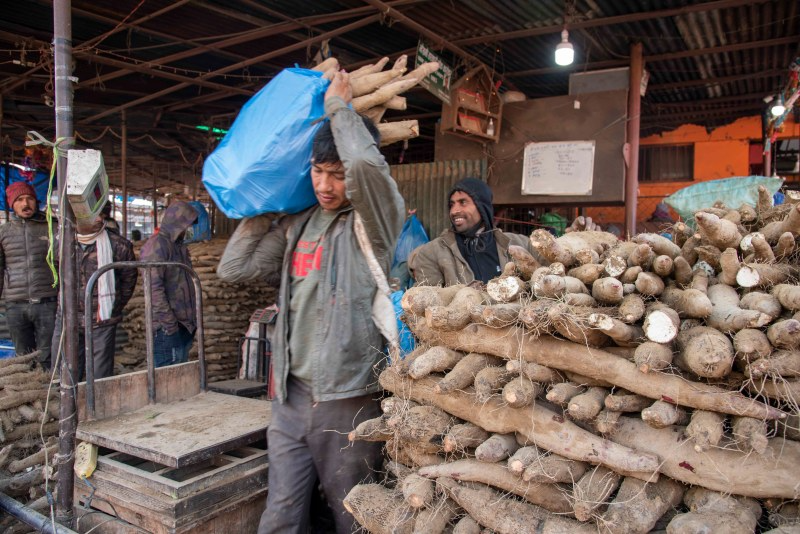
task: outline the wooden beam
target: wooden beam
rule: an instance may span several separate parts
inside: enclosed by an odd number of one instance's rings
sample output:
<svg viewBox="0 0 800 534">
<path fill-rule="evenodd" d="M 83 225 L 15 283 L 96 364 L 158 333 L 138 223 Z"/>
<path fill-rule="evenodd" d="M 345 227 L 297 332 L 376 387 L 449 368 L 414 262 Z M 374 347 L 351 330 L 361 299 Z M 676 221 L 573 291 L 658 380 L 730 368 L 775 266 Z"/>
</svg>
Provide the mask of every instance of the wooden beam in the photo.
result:
<svg viewBox="0 0 800 534">
<path fill-rule="evenodd" d="M 197 77 L 202 80 L 222 75 L 232 71 L 265 61 L 272 58 L 281 56 L 289 52 L 300 49 L 320 41 L 346 33 L 353 30 L 379 21 L 380 15 L 372 15 L 329 32 L 310 38 L 305 41 L 276 50 L 217 70 Z M 145 103 L 190 86 L 188 83 L 180 83 L 152 94 L 89 117 L 82 122 L 91 122 L 125 109 Z"/>
</svg>

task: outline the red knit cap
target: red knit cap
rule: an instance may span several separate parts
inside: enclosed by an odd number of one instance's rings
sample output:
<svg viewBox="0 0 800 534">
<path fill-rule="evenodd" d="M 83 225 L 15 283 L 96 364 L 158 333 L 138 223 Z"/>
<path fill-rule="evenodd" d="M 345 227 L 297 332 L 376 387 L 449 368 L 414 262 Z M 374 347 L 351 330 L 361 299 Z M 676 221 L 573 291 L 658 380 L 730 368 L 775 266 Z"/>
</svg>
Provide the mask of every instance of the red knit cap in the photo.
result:
<svg viewBox="0 0 800 534">
<path fill-rule="evenodd" d="M 7 187 L 6 192 L 8 206 L 11 208 L 16 200 L 21 196 L 25 195 L 29 195 L 36 199 L 36 193 L 34 187 L 26 181 L 19 181 L 13 183 Z"/>
</svg>

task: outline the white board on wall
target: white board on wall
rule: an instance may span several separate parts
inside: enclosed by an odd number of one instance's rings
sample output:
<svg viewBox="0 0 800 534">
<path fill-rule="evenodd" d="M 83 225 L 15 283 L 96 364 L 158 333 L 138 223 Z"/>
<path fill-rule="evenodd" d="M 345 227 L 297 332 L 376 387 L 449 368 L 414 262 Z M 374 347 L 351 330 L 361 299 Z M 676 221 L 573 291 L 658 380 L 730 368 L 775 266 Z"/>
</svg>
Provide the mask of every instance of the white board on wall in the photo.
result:
<svg viewBox="0 0 800 534">
<path fill-rule="evenodd" d="M 525 145 L 521 194 L 526 195 L 591 195 L 592 191 L 595 145 L 595 141 L 559 141 L 557 142 L 530 142 Z"/>
</svg>

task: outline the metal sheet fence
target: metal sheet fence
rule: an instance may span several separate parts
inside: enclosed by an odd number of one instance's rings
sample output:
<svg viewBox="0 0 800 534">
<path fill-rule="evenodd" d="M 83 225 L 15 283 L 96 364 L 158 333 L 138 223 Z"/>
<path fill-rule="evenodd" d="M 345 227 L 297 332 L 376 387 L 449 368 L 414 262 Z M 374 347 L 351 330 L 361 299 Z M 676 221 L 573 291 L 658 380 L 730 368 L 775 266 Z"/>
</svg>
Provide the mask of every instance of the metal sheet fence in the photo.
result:
<svg viewBox="0 0 800 534">
<path fill-rule="evenodd" d="M 417 216 L 431 239 L 439 235 L 449 224 L 448 194 L 456 182 L 465 177 L 474 177 L 486 181 L 487 177 L 487 160 L 452 160 L 391 166 L 391 173 L 397 182 L 399 190 L 405 201 L 407 210 L 416 210 Z"/>
</svg>

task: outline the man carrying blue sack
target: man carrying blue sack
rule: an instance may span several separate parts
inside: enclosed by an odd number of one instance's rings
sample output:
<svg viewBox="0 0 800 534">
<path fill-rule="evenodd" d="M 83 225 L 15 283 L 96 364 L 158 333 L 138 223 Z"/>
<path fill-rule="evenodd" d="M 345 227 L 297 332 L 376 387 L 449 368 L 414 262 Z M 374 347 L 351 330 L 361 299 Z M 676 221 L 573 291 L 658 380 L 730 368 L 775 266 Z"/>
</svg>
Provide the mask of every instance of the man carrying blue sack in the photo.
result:
<svg viewBox="0 0 800 534">
<path fill-rule="evenodd" d="M 271 213 L 243 220 L 229 242 L 218 268 L 219 278 L 233 282 L 273 278 L 280 273 L 279 310 L 272 347 L 273 395 L 272 420 L 267 434 L 270 454 L 269 489 L 266 509 L 260 521 L 258 533 L 307 533 L 312 492 L 318 479 L 334 514 L 338 534 L 353 532 L 353 520 L 341 502 L 352 487 L 371 478 L 381 467 L 381 444 L 359 441 L 349 445 L 346 434 L 362 421 L 379 416 L 377 372 L 386 359 L 381 349 L 385 343 L 371 316 L 377 285 L 356 234 L 356 213 L 360 217 L 371 248 L 385 276 L 391 264 L 391 257 L 404 220 L 405 206 L 378 146 L 378 133 L 373 124 L 347 107 L 351 94 L 348 74 L 337 72 L 324 97 L 327 120 L 314 138 L 311 175 L 318 206 L 280 219 Z"/>
</svg>

